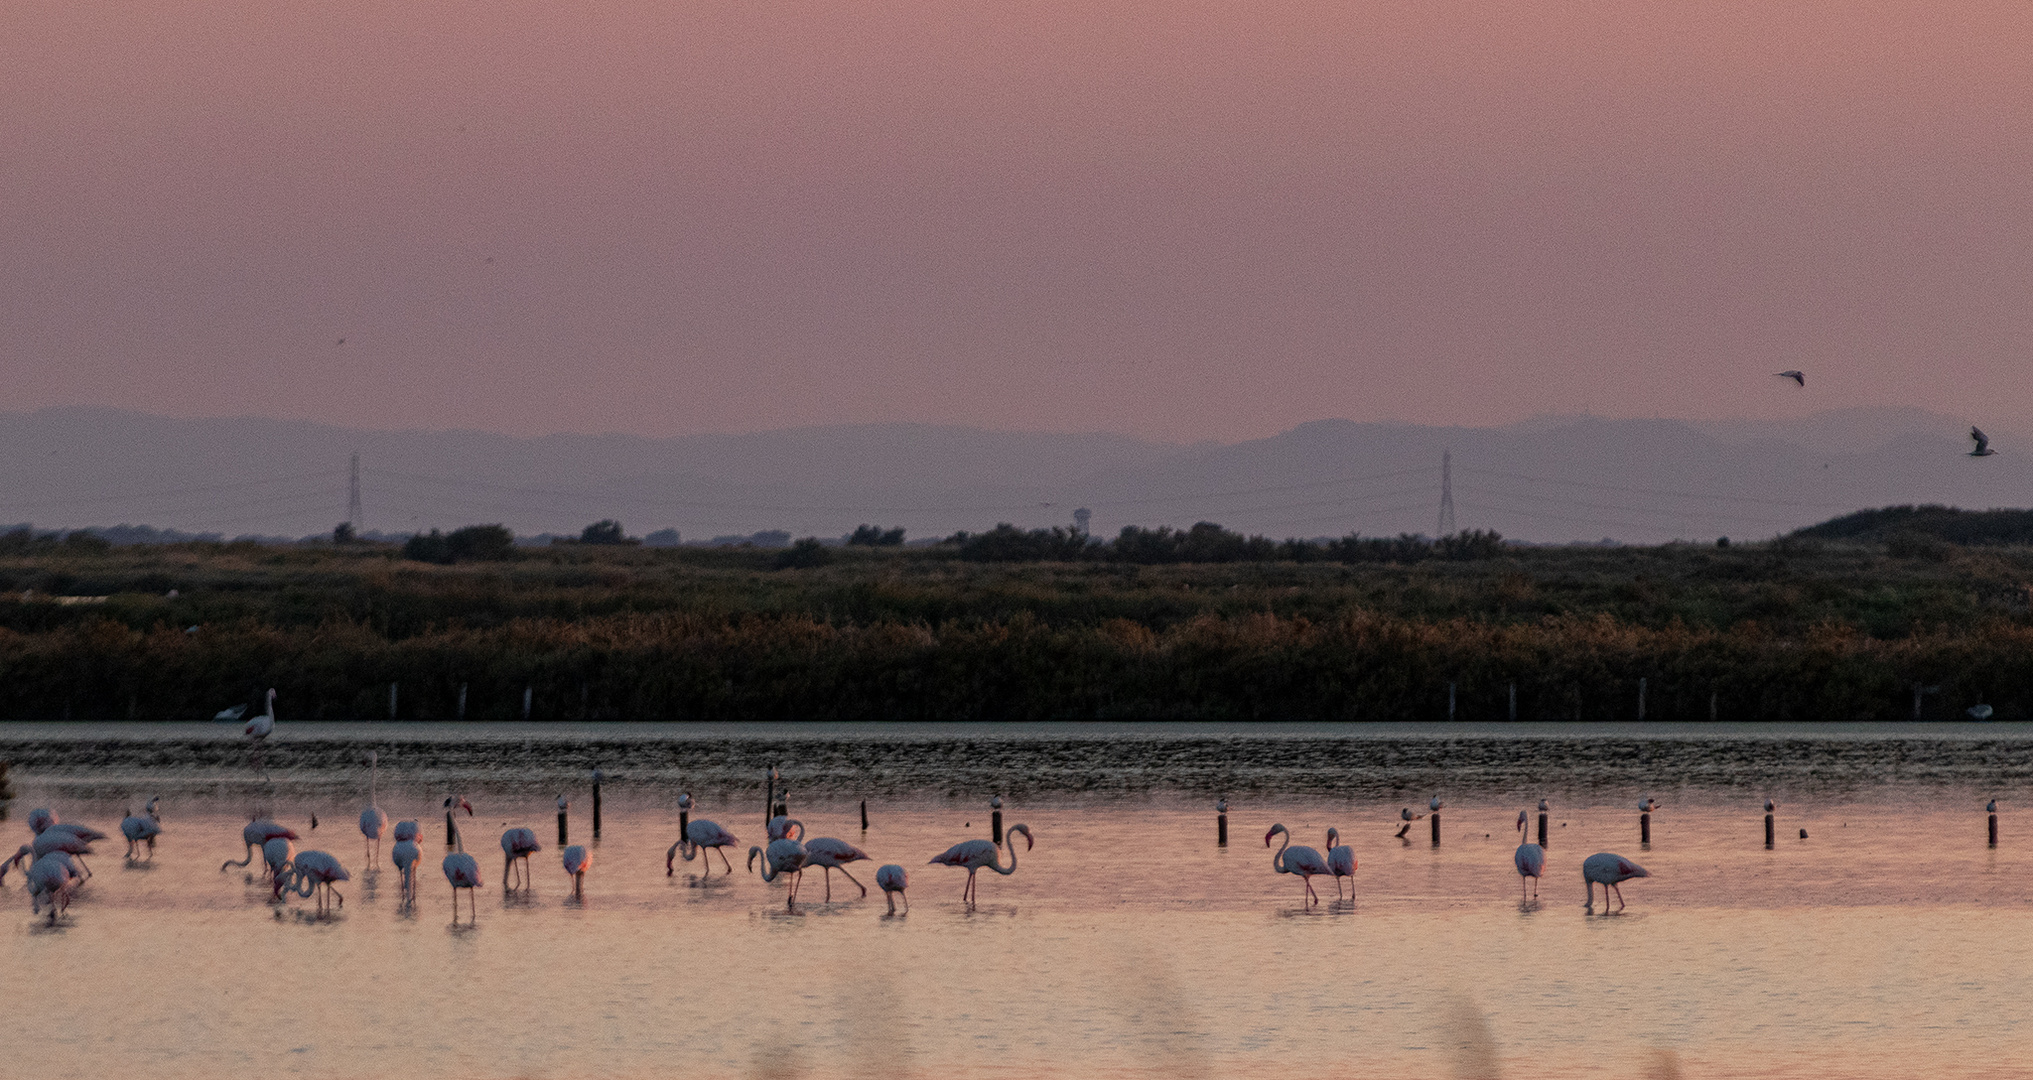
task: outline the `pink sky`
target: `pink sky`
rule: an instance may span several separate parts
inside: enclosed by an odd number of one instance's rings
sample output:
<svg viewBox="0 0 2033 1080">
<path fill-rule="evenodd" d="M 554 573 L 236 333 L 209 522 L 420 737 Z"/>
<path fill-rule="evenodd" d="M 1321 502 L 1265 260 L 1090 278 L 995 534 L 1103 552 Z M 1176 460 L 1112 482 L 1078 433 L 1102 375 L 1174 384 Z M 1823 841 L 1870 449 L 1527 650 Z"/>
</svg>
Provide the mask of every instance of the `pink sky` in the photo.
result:
<svg viewBox="0 0 2033 1080">
<path fill-rule="evenodd" d="M 1193 439 L 1257 437 L 1319 416 L 1489 425 L 1540 413 L 1768 417 L 1863 404 L 1912 404 L 2012 427 L 2033 411 L 2033 6 L 2018 2 L 1598 4 L 982 2 L 248 3 L 26 0 L 0 10 L 0 409 L 95 402 L 181 416 L 260 414 L 366 426 L 670 434 L 901 419 Z M 1810 372 L 1804 392 L 1769 376 L 1791 366 Z"/>
</svg>

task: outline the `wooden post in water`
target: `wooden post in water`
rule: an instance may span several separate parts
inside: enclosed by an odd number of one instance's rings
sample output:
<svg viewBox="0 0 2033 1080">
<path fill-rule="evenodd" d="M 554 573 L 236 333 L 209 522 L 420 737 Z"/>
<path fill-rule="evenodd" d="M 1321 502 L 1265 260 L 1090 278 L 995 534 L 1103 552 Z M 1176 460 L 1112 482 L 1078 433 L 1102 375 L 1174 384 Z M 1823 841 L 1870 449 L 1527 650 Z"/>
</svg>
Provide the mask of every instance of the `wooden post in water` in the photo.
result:
<svg viewBox="0 0 2033 1080">
<path fill-rule="evenodd" d="M 1542 798 L 1539 803 L 1538 808 L 1537 831 L 1538 843 L 1542 849 L 1546 847 L 1548 836 L 1548 802 Z"/>
<path fill-rule="evenodd" d="M 765 819 L 765 836 L 770 819 L 774 816 L 776 798 L 775 791 L 775 785 L 779 775 L 778 770 L 773 766 L 767 773 L 764 813 Z"/>
<path fill-rule="evenodd" d="M 451 797 L 445 800 L 446 846 L 449 850 L 455 846 L 457 839 L 456 823 L 454 817 L 454 801 Z"/>
<path fill-rule="evenodd" d="M 1769 798 L 1765 803 L 1764 829 L 1765 833 L 1765 845 L 1766 849 L 1773 849 L 1775 842 L 1775 827 L 1774 814 L 1775 804 Z"/>
<path fill-rule="evenodd" d="M 1641 814 L 1641 846 L 1648 849 L 1650 844 L 1650 811 L 1657 808 L 1658 804 L 1650 796 L 1640 800 L 1639 807 Z"/>
<path fill-rule="evenodd" d="M 689 810 L 694 802 L 689 792 L 684 792 L 679 796 L 678 803 L 680 811 L 680 837 L 688 836 L 689 818 Z"/>
<path fill-rule="evenodd" d="M 1987 805 L 1988 821 L 1988 847 L 1997 848 L 1998 838 L 1996 800 L 1992 799 Z"/>
<path fill-rule="evenodd" d="M 1216 807 L 1217 813 L 1217 847 L 1226 847 L 1228 841 L 1227 800 L 1224 798 L 1217 801 Z"/>
<path fill-rule="evenodd" d="M 866 801 L 865 799 L 860 802 L 860 815 L 861 831 L 866 832 L 869 826 Z"/>
<path fill-rule="evenodd" d="M 568 843 L 567 810 L 569 803 L 561 792 L 556 801 L 557 815 L 557 827 L 558 845 L 563 846 Z"/>
<path fill-rule="evenodd" d="M 602 804 L 601 783 L 604 777 L 602 772 L 597 768 L 591 773 L 592 785 L 592 831 L 593 839 L 597 841 L 601 838 L 602 816 Z"/>
<path fill-rule="evenodd" d="M 1436 794 L 1429 802 L 1429 811 L 1431 822 L 1431 845 L 1438 846 L 1441 842 L 1441 825 L 1439 811 L 1443 808 L 1444 804 Z"/>
<path fill-rule="evenodd" d="M 1002 815 L 1001 809 L 1002 801 L 999 795 L 991 798 L 991 824 L 992 842 L 999 847 L 1003 840 Z"/>
<path fill-rule="evenodd" d="M 789 813 L 788 800 L 788 787 L 778 789 L 777 800 L 774 810 L 774 816 L 788 817 Z"/>
</svg>

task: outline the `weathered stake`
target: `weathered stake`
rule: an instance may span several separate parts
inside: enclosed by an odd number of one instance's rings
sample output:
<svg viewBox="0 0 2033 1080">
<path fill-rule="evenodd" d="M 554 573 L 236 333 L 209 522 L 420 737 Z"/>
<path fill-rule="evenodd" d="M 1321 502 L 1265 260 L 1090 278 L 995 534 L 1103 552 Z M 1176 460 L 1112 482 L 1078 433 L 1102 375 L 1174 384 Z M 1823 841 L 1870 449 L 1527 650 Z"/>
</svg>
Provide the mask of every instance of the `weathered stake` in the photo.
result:
<svg viewBox="0 0 2033 1080">
<path fill-rule="evenodd" d="M 1002 815 L 1001 810 L 1002 801 L 999 795 L 991 798 L 991 824 L 992 842 L 999 847 L 1003 841 Z"/>
<path fill-rule="evenodd" d="M 680 810 L 680 828 L 679 832 L 681 837 L 688 835 L 689 819 L 689 810 L 693 801 L 689 791 L 680 795 L 678 802 Z"/>
<path fill-rule="evenodd" d="M 1650 842 L 1650 813 L 1641 813 L 1641 845 L 1648 847 Z"/>
<path fill-rule="evenodd" d="M 861 831 L 866 832 L 869 826 L 866 800 L 862 800 L 860 804 L 860 815 Z"/>
<path fill-rule="evenodd" d="M 1996 800 L 1994 799 L 1987 804 L 1988 820 L 1988 846 L 1996 849 L 1998 842 L 1998 832 L 1996 808 Z"/>
<path fill-rule="evenodd" d="M 1546 847 L 1548 836 L 1548 803 L 1542 799 L 1539 804 L 1539 810 L 1537 822 L 1537 835 L 1538 843 L 1542 849 Z"/>
<path fill-rule="evenodd" d="M 1227 847 L 1228 840 L 1227 801 L 1223 799 L 1217 801 L 1216 807 L 1217 813 L 1217 847 Z"/>
<path fill-rule="evenodd" d="M 592 831 L 594 840 L 599 840 L 601 835 L 602 807 L 601 782 L 604 774 L 597 768 L 592 773 Z"/>
<path fill-rule="evenodd" d="M 561 794 L 556 801 L 557 811 L 557 828 L 558 844 L 562 846 L 568 844 L 567 817 L 568 800 Z"/>
<path fill-rule="evenodd" d="M 1765 816 L 1764 820 L 1765 836 L 1765 845 L 1766 849 L 1773 849 L 1775 842 L 1775 830 L 1774 813 L 1775 805 L 1769 798 L 1765 804 Z"/>
</svg>

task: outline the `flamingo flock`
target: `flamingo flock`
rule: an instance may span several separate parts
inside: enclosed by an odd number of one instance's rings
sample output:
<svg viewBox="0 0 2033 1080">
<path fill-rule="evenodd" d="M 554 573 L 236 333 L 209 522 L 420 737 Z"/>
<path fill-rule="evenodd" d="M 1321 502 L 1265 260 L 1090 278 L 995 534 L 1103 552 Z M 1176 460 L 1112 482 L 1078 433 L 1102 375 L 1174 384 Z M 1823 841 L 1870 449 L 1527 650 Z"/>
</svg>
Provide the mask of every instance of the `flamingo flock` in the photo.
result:
<svg viewBox="0 0 2033 1080">
<path fill-rule="evenodd" d="M 91 873 L 84 859 L 106 834 L 86 825 L 61 821 L 53 811 L 39 807 L 26 816 L 33 837 L 0 866 L 0 884 L 9 871 L 24 864 L 33 913 L 56 920 Z M 352 877 L 336 856 L 321 850 L 297 851 L 298 832 L 274 819 L 257 816 L 242 828 L 243 859 L 223 861 L 221 869 L 252 866 L 258 852 L 273 902 L 292 896 L 315 900 L 317 916 L 328 916 L 346 904 L 337 886 Z M 766 820 L 767 844 L 748 847 L 747 868 L 772 884 L 784 878 L 786 908 L 796 910 L 806 869 L 823 871 L 823 903 L 831 904 L 830 874 L 838 869 L 864 900 L 869 891 L 848 866 L 873 858 L 860 847 L 834 837 L 808 838 L 802 821 L 781 813 Z M 1311 878 L 1333 878 L 1338 900 L 1353 900 L 1358 862 L 1336 827 L 1326 829 L 1326 852 L 1294 843 L 1285 824 L 1273 824 L 1263 837 L 1266 849 L 1282 834 L 1283 842 L 1272 855 L 1272 872 L 1299 877 L 1307 906 L 1322 902 Z M 1008 827 L 1003 844 L 976 837 L 952 845 L 928 863 L 967 870 L 960 901 L 970 908 L 978 902 L 979 871 L 1010 877 L 1018 868 L 1017 836 L 1022 836 L 1026 853 L 1036 846 L 1031 828 L 1019 822 Z M 450 850 L 441 865 L 452 894 L 454 924 L 458 925 L 460 891 L 467 892 L 469 922 L 477 924 L 476 890 L 484 884 L 479 863 L 465 848 L 455 811 L 475 815 L 471 802 L 455 794 L 444 799 Z M 1595 911 L 1595 887 L 1601 885 L 1604 914 L 1613 895 L 1620 913 L 1627 907 L 1620 885 L 1652 874 L 1625 856 L 1603 852 L 1582 861 L 1586 911 Z M 680 855 L 689 862 L 718 851 L 725 877 L 733 873 L 725 850 L 740 841 L 718 823 L 702 818 L 684 822 L 683 834 L 665 855 L 668 876 Z M 401 906 L 413 909 L 417 898 L 416 872 L 422 855 L 420 823 L 408 818 L 394 823 L 391 861 L 399 876 Z M 504 892 L 534 888 L 527 859 L 544 848 L 529 827 L 510 827 L 501 834 Z M 1520 810 L 1514 824 L 1520 840 L 1513 857 L 1522 903 L 1534 903 L 1548 864 L 1546 848 L 1528 838 L 1529 811 Z M 125 813 L 120 826 L 130 866 L 153 857 L 162 831 L 158 797 L 149 799 L 143 814 Z M 378 805 L 378 756 L 369 753 L 369 800 L 359 819 L 370 866 L 389 817 Z M 562 870 L 571 878 L 573 900 L 583 901 L 586 878 L 595 860 L 588 845 L 569 845 L 560 850 Z M 874 874 L 892 916 L 900 897 L 908 914 L 907 875 L 902 865 L 884 864 Z M 1423 815 L 1406 808 L 1399 816 L 1403 826 L 1439 811 L 1444 804 L 1436 795 Z M 1638 805 L 1646 813 L 1660 808 L 1649 796 Z M 700 880 L 713 876 L 709 859 Z"/>
</svg>

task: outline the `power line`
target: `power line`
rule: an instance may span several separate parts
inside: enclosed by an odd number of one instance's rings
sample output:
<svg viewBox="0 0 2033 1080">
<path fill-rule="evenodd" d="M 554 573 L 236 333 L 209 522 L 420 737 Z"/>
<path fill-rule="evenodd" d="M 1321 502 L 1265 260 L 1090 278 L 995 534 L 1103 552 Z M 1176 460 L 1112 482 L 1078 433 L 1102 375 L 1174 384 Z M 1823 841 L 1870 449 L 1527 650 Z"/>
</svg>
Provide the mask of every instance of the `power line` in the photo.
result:
<svg viewBox="0 0 2033 1080">
<path fill-rule="evenodd" d="M 1781 506 L 1822 509 L 1850 509 L 1847 504 L 1814 503 L 1801 500 L 1785 500 L 1640 488 L 1539 477 L 1480 468 L 1470 468 L 1465 471 L 1516 480 L 1635 494 L 1642 494 L 1716 501 L 1753 503 Z"/>
</svg>

